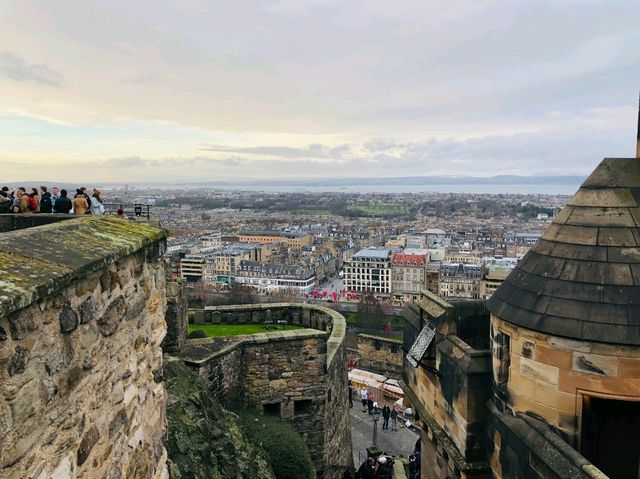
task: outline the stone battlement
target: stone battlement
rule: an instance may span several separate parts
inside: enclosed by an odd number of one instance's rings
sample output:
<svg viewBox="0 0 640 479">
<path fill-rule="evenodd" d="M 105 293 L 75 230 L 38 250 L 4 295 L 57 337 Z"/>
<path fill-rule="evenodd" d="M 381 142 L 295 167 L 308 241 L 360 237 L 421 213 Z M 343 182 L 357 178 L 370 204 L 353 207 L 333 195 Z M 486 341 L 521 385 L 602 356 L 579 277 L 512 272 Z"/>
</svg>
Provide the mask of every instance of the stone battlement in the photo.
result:
<svg viewBox="0 0 640 479">
<path fill-rule="evenodd" d="M 159 257 L 164 248 L 165 232 L 152 226 L 101 216 L 87 216 L 30 228 L 0 233 L 0 476 L 7 479 L 38 478 L 139 477 L 166 478 L 166 452 L 163 445 L 166 395 L 162 379 L 162 352 L 160 346 L 166 331 L 164 316 L 166 304 L 164 267 Z M 26 215 L 11 219 L 25 222 L 46 216 Z"/>
<path fill-rule="evenodd" d="M 259 409 L 265 414 L 277 416 L 301 434 L 309 446 L 319 477 L 340 478 L 343 471 L 352 464 L 345 337 L 346 322 L 343 316 L 331 309 L 315 305 L 292 303 L 273 303 L 212 307 L 196 312 L 195 321 L 199 323 L 258 323 L 284 321 L 305 328 L 285 331 L 270 331 L 252 335 L 188 340 L 184 349 L 177 356 L 194 369 L 205 379 L 212 394 L 225 401 L 236 401 Z"/>
</svg>

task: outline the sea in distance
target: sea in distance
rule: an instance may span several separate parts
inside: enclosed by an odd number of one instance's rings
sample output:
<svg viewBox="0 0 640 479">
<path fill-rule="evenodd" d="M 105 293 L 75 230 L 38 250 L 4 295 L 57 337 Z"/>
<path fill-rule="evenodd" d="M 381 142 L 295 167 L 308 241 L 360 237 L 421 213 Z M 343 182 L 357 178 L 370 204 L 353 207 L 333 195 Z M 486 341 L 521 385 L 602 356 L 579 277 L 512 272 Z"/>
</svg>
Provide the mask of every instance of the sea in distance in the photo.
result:
<svg viewBox="0 0 640 479">
<path fill-rule="evenodd" d="M 580 186 L 580 183 L 572 184 L 439 184 L 433 185 L 423 184 L 376 184 L 372 185 L 362 184 L 331 186 L 333 185 L 298 185 L 292 183 L 285 185 L 263 184 L 233 184 L 215 185 L 215 189 L 273 192 L 293 192 L 300 193 L 307 192 L 320 193 L 324 192 L 341 193 L 387 193 L 392 194 L 429 193 L 455 193 L 478 194 L 510 194 L 533 195 L 573 195 Z"/>
</svg>

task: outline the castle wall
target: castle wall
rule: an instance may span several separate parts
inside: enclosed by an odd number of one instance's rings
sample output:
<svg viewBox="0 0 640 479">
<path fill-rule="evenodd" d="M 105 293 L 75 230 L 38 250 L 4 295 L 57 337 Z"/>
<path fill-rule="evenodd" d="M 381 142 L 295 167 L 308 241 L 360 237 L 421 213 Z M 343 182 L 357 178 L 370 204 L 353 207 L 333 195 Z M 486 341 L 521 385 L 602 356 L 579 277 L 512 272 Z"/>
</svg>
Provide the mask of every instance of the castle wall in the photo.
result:
<svg viewBox="0 0 640 479">
<path fill-rule="evenodd" d="M 164 243 L 164 233 L 154 228 L 107 218 L 82 219 L 0 235 L 0 477 L 8 479 L 57 479 L 111 477 L 166 477 L 166 454 L 163 444 L 166 396 L 162 382 L 162 353 L 160 346 L 165 334 L 165 272 L 159 256 Z"/>
<path fill-rule="evenodd" d="M 572 340 L 536 332 L 511 325 L 492 315 L 494 381 L 502 384 L 502 397 L 506 406 L 517 412 L 529 412 L 539 415 L 558 431 L 567 442 L 578 448 L 580 426 L 578 422 L 582 405 L 582 394 L 626 400 L 640 400 L 640 348 Z"/>
<path fill-rule="evenodd" d="M 267 332 L 258 334 L 218 339 L 200 339 L 187 341 L 187 347 L 179 356 L 208 382 L 210 390 L 219 398 L 243 403 L 261 408 L 267 413 L 274 413 L 274 407 L 281 419 L 290 425 L 304 437 L 310 449 L 319 477 L 338 478 L 352 462 L 351 449 L 351 434 L 348 406 L 348 386 L 344 337 L 346 325 L 343 317 L 330 309 L 308 305 L 277 303 L 232 306 L 208 307 L 200 316 L 202 322 L 224 323 L 276 321 L 280 320 L 314 329 L 303 329 Z"/>
<path fill-rule="evenodd" d="M 403 359 L 402 350 L 402 341 L 398 340 L 373 336 L 365 334 L 357 334 L 358 348 L 356 354 L 358 368 L 369 370 L 394 378 L 400 378 L 402 375 Z"/>
</svg>

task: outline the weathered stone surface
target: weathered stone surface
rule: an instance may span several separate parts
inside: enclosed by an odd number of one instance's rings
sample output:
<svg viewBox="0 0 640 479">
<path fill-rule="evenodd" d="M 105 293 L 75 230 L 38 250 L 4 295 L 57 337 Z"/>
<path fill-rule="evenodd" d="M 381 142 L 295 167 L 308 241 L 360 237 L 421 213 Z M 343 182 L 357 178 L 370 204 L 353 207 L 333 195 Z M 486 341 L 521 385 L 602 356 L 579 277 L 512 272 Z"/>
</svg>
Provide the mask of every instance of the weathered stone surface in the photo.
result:
<svg viewBox="0 0 640 479">
<path fill-rule="evenodd" d="M 126 309 L 126 302 L 122 296 L 118 296 L 115 300 L 111 302 L 105 312 L 97 321 L 99 331 L 105 336 L 113 335 L 117 330 L 121 322 L 123 321 Z"/>
<path fill-rule="evenodd" d="M 22 346 L 18 344 L 15 349 L 15 353 L 11 356 L 8 367 L 8 372 L 9 376 L 24 372 L 29 355 L 28 350 Z"/>
<path fill-rule="evenodd" d="M 130 320 L 136 318 L 144 310 L 147 301 L 147 297 L 143 290 L 127 301 L 127 308 L 125 320 Z"/>
<path fill-rule="evenodd" d="M 93 320 L 95 316 L 96 312 L 96 303 L 93 297 L 89 297 L 83 302 L 79 308 L 80 316 L 80 323 L 85 324 Z"/>
<path fill-rule="evenodd" d="M 0 341 L 4 341 L 8 338 L 6 330 L 1 326 L 0 327 Z"/>
<path fill-rule="evenodd" d="M 164 334 L 164 267 L 159 261 L 150 262 L 142 249 L 161 238 L 153 228 L 107 218 L 69 220 L 71 231 L 57 231 L 59 238 L 83 238 L 68 251 L 63 241 L 32 252 L 40 258 L 25 258 L 32 250 L 20 251 L 19 255 L 4 254 L 7 243 L 0 234 L 0 264 L 15 271 L 16 284 L 8 291 L 0 283 L 0 323 L 8 335 L 0 343 L 0 476 L 10 478 L 125 478 L 128 471 L 153 479 L 167 479 L 165 466 L 166 454 L 163 447 L 165 394 L 162 384 L 151 390 L 152 371 L 162 370 L 162 355 L 159 344 Z M 123 321 L 127 311 L 126 294 L 144 303 L 134 307 L 146 311 L 132 321 Z M 136 423 L 143 447 L 129 448 L 130 423 Z M 118 261 L 120 284 L 111 289 L 109 269 L 115 270 L 114 260 Z M 124 410 L 124 390 L 133 384 L 130 410 Z M 121 399 L 117 406 L 117 386 L 113 400 L 111 385 L 119 382 Z M 39 233 L 29 231 L 30 236 L 51 236 L 52 232 Z M 153 232 L 149 238 L 141 231 Z M 142 253 L 131 256 L 136 250 Z"/>
<path fill-rule="evenodd" d="M 93 448 L 100 439 L 100 435 L 95 425 L 93 425 L 84 435 L 80 443 L 77 453 L 77 465 L 80 466 L 86 461 L 90 454 Z"/>
<path fill-rule="evenodd" d="M 59 316 L 60 330 L 63 333 L 71 333 L 77 328 L 78 324 L 78 314 L 73 310 L 68 302 L 65 303 L 61 312 Z"/>
</svg>

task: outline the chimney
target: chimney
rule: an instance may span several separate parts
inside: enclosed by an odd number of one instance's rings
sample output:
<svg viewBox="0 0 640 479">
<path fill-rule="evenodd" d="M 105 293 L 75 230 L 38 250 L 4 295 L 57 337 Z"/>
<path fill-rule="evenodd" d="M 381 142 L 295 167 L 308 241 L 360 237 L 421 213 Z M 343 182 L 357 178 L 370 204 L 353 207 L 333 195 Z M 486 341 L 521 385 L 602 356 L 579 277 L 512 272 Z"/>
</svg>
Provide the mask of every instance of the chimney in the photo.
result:
<svg viewBox="0 0 640 479">
<path fill-rule="evenodd" d="M 638 116 L 637 133 L 636 154 L 636 158 L 640 158 L 640 97 L 639 100 Z"/>
</svg>

